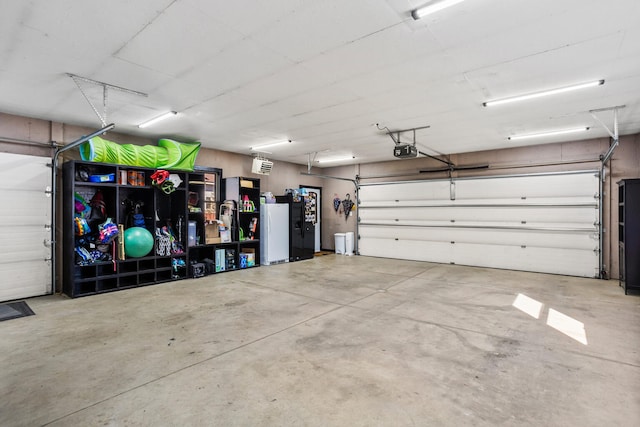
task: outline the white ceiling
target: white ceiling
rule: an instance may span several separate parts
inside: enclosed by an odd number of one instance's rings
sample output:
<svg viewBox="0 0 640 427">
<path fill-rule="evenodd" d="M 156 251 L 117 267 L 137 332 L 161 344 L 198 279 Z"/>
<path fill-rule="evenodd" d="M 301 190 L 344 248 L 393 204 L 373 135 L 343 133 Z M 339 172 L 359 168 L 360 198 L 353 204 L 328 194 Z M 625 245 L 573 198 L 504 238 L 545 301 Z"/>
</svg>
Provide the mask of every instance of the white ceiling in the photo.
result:
<svg viewBox="0 0 640 427">
<path fill-rule="evenodd" d="M 379 126 L 393 131 L 428 126 L 415 134 L 419 150 L 446 154 L 608 136 L 607 131 L 588 111 L 623 105 L 618 118 L 620 135 L 640 133 L 640 2 L 636 0 L 469 0 L 416 22 L 409 13 L 426 0 L 135 0 L 46 0 L 16 1 L 2 0 L 0 23 L 0 111 L 96 128 L 103 126 L 69 73 L 148 94 L 144 96 L 108 89 L 106 123 L 115 123 L 117 132 L 201 142 L 204 147 L 249 154 L 251 146 L 289 139 L 293 143 L 269 149 L 268 158 L 306 164 L 310 153 L 315 160 L 355 155 L 352 164 L 393 159 L 393 141 Z M 486 100 L 605 78 L 604 86 L 505 106 L 482 107 Z M 586 125 L 592 128 L 583 135 L 509 142 L 508 135 L 569 128 Z M 100 85 L 81 83 L 83 91 L 102 113 L 104 91 Z M 172 109 L 180 115 L 142 131 L 136 125 Z M 598 113 L 598 118 L 612 130 L 613 114 L 609 111 Z M 401 141 L 413 142 L 412 132 L 401 134 Z"/>
</svg>

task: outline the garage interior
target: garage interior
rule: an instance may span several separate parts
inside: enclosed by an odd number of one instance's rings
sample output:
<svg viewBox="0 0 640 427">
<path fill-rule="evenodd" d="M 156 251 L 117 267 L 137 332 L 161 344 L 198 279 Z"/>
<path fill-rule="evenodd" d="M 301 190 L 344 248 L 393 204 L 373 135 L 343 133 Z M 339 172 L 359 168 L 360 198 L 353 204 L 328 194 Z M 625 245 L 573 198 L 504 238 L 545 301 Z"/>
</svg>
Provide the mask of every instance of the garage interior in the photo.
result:
<svg viewBox="0 0 640 427">
<path fill-rule="evenodd" d="M 0 425 L 636 425 L 640 419 L 639 305 L 633 271 L 640 264 L 634 192 L 626 192 L 640 177 L 640 6 L 636 1 L 603 2 L 397 1 L 318 2 L 294 0 L 277 3 L 177 1 L 100 4 L 56 1 L 6 4 L 0 22 L 0 236 L 0 303 L 26 302 L 34 314 L 0 322 Z M 77 299 L 65 293 L 65 222 L 63 165 L 81 160 L 74 143 L 95 132 L 119 145 L 150 146 L 162 138 L 201 145 L 194 166 L 220 169 L 222 178 L 247 177 L 259 181 L 259 190 L 279 195 L 296 188 L 316 188 L 322 194 L 317 220 L 319 246 L 311 259 L 135 286 L 115 286 Z M 340 254 L 335 242 L 341 233 L 355 233 L 355 256 Z M 170 117 L 147 128 L 139 125 L 168 112 Z M 269 173 L 256 173 L 255 160 L 269 162 Z M 426 15 L 421 6 L 451 6 Z"/>
</svg>

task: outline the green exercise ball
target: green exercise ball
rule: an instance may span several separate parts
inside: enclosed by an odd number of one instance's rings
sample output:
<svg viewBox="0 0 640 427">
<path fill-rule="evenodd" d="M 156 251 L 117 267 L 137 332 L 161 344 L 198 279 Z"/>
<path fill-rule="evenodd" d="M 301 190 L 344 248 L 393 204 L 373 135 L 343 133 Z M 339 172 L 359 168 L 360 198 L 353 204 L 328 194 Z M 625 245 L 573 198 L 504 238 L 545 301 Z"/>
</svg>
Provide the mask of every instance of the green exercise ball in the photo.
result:
<svg viewBox="0 0 640 427">
<path fill-rule="evenodd" d="M 124 230 L 124 236 L 125 254 L 129 257 L 142 257 L 147 255 L 153 249 L 154 243 L 153 235 L 146 228 L 140 227 L 132 227 Z"/>
</svg>

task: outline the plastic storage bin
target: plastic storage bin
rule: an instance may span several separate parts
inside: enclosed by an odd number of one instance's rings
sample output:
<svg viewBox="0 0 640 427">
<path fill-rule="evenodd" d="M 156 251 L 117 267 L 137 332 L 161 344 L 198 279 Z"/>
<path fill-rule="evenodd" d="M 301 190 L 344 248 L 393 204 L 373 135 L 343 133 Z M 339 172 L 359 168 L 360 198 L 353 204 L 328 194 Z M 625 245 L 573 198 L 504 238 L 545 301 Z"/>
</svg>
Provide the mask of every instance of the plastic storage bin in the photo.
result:
<svg viewBox="0 0 640 427">
<path fill-rule="evenodd" d="M 346 234 L 344 233 L 336 233 L 334 234 L 335 240 L 335 253 L 338 254 L 345 254 L 346 250 Z"/>
</svg>

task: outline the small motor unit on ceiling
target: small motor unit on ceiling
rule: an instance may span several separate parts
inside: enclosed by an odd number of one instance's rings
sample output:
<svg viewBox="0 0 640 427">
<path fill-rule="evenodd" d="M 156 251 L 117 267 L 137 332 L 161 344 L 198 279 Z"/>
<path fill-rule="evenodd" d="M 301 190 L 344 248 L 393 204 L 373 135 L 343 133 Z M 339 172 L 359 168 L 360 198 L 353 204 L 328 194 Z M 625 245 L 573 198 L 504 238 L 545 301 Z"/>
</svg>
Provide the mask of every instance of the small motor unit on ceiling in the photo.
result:
<svg viewBox="0 0 640 427">
<path fill-rule="evenodd" d="M 273 162 L 265 159 L 254 158 L 252 165 L 252 173 L 260 174 L 265 175 L 269 175 L 271 171 L 273 166 Z"/>
<path fill-rule="evenodd" d="M 418 153 L 417 147 L 413 145 L 409 144 L 399 144 L 394 147 L 394 156 L 398 158 L 412 158 L 417 157 Z"/>
</svg>

